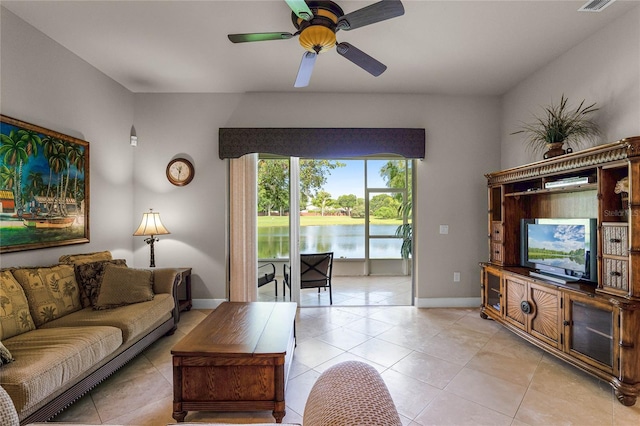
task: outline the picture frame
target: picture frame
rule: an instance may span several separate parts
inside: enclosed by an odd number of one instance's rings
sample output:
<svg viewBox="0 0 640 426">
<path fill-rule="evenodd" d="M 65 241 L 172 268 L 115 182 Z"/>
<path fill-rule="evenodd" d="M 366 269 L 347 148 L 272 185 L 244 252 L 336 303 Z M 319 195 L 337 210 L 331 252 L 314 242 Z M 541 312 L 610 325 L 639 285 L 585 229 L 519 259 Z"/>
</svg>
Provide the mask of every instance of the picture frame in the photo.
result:
<svg viewBox="0 0 640 426">
<path fill-rule="evenodd" d="M 0 114 L 0 253 L 13 252 L 84 243 L 89 243 L 90 168 L 89 142 Z"/>
</svg>

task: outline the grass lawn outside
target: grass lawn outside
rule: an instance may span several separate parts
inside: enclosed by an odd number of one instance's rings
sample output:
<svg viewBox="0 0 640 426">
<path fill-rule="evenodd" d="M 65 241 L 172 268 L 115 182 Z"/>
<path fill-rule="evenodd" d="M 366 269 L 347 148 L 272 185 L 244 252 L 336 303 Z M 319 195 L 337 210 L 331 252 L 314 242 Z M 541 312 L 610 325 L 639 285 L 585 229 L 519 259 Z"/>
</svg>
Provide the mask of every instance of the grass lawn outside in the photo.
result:
<svg viewBox="0 0 640 426">
<path fill-rule="evenodd" d="M 300 216 L 300 226 L 317 226 L 346 225 L 364 225 L 364 218 L 352 218 L 348 216 Z M 258 216 L 258 227 L 266 227 L 277 226 L 288 227 L 289 223 L 289 216 Z M 402 219 L 385 219 L 371 218 L 369 223 L 384 225 L 402 225 Z"/>
</svg>

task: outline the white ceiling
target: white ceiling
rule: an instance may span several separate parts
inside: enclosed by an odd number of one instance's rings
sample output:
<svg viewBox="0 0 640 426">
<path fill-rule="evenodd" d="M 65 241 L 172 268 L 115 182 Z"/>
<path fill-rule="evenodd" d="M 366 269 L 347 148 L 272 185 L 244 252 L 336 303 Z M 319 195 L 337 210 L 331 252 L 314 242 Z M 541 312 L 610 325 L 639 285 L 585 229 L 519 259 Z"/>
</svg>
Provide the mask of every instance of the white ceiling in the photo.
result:
<svg viewBox="0 0 640 426">
<path fill-rule="evenodd" d="M 303 51 L 296 39 L 237 44 L 233 44 L 226 38 L 229 33 L 267 32 L 275 31 L 295 32 L 291 19 L 291 11 L 283 0 L 233 1 L 58 1 L 0 1 L 3 6 L 133 92 L 220 92 L 225 93 L 279 91 L 390 93 L 420 93 L 466 95 L 500 95 L 529 75 L 600 29 L 640 4 L 640 0 L 618 0 L 600 13 L 576 12 L 586 1 L 551 0 L 509 1 L 403 0 L 406 15 L 350 31 L 339 31 L 338 41 L 347 41 L 387 65 L 387 71 L 379 77 L 373 77 L 332 50 L 318 57 L 309 88 L 294 89 L 293 84 Z M 375 2 L 362 0 L 337 0 L 345 14 Z"/>
</svg>

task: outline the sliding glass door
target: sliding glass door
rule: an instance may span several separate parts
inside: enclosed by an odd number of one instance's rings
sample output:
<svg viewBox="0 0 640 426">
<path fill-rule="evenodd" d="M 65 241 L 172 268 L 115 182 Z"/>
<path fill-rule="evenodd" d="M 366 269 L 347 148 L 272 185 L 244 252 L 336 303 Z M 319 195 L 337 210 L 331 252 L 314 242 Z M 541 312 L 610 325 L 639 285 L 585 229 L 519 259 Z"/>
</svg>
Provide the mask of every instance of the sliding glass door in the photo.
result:
<svg viewBox="0 0 640 426">
<path fill-rule="evenodd" d="M 334 252 L 334 275 L 339 276 L 365 277 L 373 275 L 384 276 L 409 276 L 409 286 L 412 293 L 410 260 L 403 257 L 403 248 L 407 242 L 397 230 L 411 225 L 411 217 L 401 213 L 408 210 L 401 208 L 411 202 L 411 161 L 403 159 L 354 159 L 324 160 L 289 158 L 264 158 L 258 160 L 258 264 L 274 263 L 279 275 L 283 275 L 284 265 L 298 269 L 298 263 L 290 259 L 299 259 L 299 253 Z M 273 287 L 259 290 L 261 300 L 275 299 L 275 291 Z M 282 300 L 282 277 L 278 277 L 278 300 Z M 297 290 L 293 288 L 293 300 L 300 301 Z M 411 304 L 413 298 L 411 293 L 402 304 Z"/>
</svg>

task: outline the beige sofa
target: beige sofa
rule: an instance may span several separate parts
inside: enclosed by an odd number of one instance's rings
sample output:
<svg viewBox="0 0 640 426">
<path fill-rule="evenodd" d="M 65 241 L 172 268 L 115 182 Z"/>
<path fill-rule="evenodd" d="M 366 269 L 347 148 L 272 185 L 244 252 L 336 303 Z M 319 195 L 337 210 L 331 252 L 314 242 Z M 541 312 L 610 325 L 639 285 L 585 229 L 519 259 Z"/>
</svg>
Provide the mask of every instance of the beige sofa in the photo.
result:
<svg viewBox="0 0 640 426">
<path fill-rule="evenodd" d="M 174 331 L 179 315 L 177 303 L 177 288 L 181 275 L 175 269 L 160 269 L 148 270 L 128 268 L 123 260 L 113 260 L 109 251 L 60 257 L 59 264 L 45 267 L 11 268 L 0 269 L 0 384 L 12 400 L 21 424 L 48 420 L 95 386 L 159 338 Z"/>
</svg>

